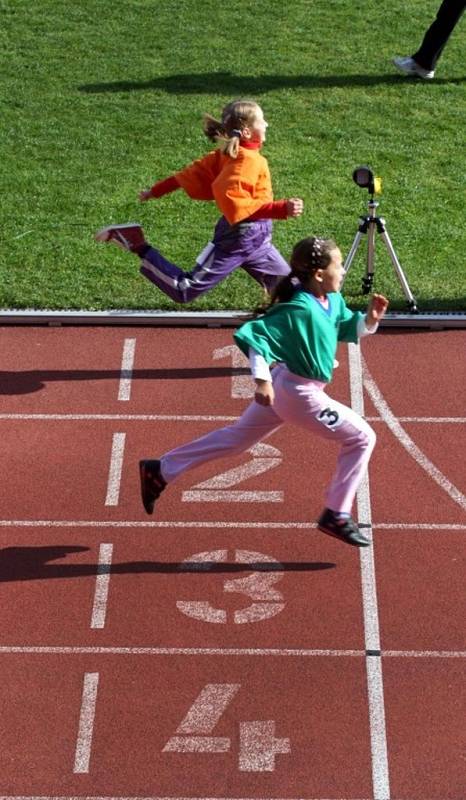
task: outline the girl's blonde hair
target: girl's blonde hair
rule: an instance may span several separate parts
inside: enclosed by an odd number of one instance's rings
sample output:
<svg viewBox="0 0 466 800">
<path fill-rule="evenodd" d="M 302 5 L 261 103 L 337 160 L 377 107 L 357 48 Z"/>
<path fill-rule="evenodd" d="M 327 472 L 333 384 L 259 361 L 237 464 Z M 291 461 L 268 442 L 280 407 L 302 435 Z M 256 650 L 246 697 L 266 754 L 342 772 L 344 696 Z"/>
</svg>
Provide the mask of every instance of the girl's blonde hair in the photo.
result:
<svg viewBox="0 0 466 800">
<path fill-rule="evenodd" d="M 221 120 L 216 119 L 210 115 L 204 114 L 203 130 L 207 137 L 212 140 L 218 142 L 221 151 L 233 158 L 236 158 L 239 152 L 240 140 L 244 128 L 253 125 L 257 118 L 261 110 L 259 105 L 255 101 L 249 100 L 236 100 L 229 103 L 223 108 L 222 113 Z"/>
</svg>

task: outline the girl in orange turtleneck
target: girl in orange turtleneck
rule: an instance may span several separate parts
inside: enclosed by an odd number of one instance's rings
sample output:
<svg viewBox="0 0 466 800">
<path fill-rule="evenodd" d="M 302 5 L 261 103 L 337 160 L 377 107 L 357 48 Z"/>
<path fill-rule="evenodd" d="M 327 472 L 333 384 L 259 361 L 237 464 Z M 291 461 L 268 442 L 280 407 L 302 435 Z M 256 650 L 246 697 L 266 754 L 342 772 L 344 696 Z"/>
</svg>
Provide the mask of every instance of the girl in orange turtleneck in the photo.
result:
<svg viewBox="0 0 466 800">
<path fill-rule="evenodd" d="M 204 131 L 209 139 L 217 142 L 218 148 L 173 175 L 140 192 L 139 199 L 144 202 L 181 188 L 194 200 L 214 200 L 222 215 L 215 228 L 213 239 L 200 254 L 192 271 L 186 272 L 164 258 L 160 252 L 147 243 L 141 226 L 135 223 L 109 226 L 98 232 L 95 237 L 99 241 L 112 241 L 124 249 L 134 252 L 141 258 L 140 272 L 175 301 L 182 303 L 190 302 L 216 285 L 237 267 L 241 267 L 270 292 L 280 279 L 290 272 L 290 267 L 271 242 L 272 220 L 299 216 L 303 209 L 303 201 L 297 198 L 274 201 L 268 163 L 259 151 L 265 139 L 267 125 L 261 107 L 253 101 L 239 100 L 227 104 L 222 111 L 221 121 L 205 114 Z"/>
</svg>

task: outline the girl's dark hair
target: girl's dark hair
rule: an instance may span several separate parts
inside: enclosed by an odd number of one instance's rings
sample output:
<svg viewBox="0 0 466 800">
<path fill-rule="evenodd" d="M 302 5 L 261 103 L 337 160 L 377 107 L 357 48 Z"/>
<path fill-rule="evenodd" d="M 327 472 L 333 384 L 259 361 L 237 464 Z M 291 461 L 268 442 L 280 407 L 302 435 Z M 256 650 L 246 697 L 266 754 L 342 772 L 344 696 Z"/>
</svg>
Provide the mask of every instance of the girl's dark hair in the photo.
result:
<svg viewBox="0 0 466 800">
<path fill-rule="evenodd" d="M 278 303 L 289 301 L 300 284 L 305 285 L 309 277 L 318 269 L 325 269 L 331 261 L 332 253 L 338 247 L 333 239 L 324 239 L 317 237 L 307 237 L 296 244 L 293 249 L 290 260 L 291 272 L 281 280 L 271 292 L 270 301 L 264 306 L 257 309 L 255 313 L 257 315 L 264 313 L 272 306 Z"/>
<path fill-rule="evenodd" d="M 216 119 L 210 115 L 204 114 L 203 130 L 208 138 L 218 143 L 221 150 L 232 158 L 236 158 L 239 150 L 241 134 L 244 128 L 252 125 L 256 120 L 260 108 L 256 102 L 251 100 L 237 100 L 231 102 L 224 107 L 222 111 L 221 121 Z"/>
</svg>

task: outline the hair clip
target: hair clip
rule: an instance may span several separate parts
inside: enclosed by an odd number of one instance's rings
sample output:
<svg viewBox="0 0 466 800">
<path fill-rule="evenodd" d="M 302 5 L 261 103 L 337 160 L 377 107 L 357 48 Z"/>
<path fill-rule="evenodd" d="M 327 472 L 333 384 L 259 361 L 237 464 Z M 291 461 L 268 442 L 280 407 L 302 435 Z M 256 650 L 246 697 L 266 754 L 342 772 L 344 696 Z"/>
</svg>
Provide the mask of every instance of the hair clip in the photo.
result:
<svg viewBox="0 0 466 800">
<path fill-rule="evenodd" d="M 322 255 L 322 251 L 324 240 L 316 237 L 311 247 L 310 262 L 312 266 L 316 265 L 318 260 Z"/>
<path fill-rule="evenodd" d="M 231 135 L 232 137 L 236 137 L 241 138 L 242 134 L 241 130 L 237 129 L 233 129 Z"/>
</svg>

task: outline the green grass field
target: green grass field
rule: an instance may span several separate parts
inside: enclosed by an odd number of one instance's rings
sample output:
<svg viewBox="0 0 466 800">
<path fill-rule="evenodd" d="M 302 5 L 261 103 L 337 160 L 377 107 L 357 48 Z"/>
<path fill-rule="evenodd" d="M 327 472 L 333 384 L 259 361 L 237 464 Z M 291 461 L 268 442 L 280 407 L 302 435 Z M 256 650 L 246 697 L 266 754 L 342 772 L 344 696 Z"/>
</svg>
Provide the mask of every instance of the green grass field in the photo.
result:
<svg viewBox="0 0 466 800">
<path fill-rule="evenodd" d="M 200 127 L 203 111 L 218 114 L 223 104 L 236 97 L 253 97 L 262 105 L 270 126 L 264 151 L 271 168 L 275 197 L 302 196 L 306 209 L 301 219 L 275 222 L 274 242 L 286 257 L 297 239 L 312 234 L 335 238 L 345 254 L 352 243 L 360 214 L 365 214 L 368 195 L 351 181 L 354 167 L 368 163 L 384 179 L 379 208 L 411 287 L 422 310 L 466 310 L 464 139 L 466 96 L 466 67 L 463 60 L 466 20 L 459 22 L 438 65 L 434 82 L 404 78 L 390 63 L 392 56 L 413 53 L 438 8 L 439 0 L 365 0 L 296 0 L 291 4 L 276 0 L 230 3 L 157 0 L 83 0 L 72 5 L 64 0 L 0 0 L 2 93 L 0 306 L 5 308 L 174 309 L 178 307 L 138 274 L 138 259 L 113 247 L 95 244 L 93 231 L 110 222 L 141 221 L 149 238 L 169 258 L 189 270 L 209 238 L 218 213 L 214 205 L 190 201 L 181 191 L 142 206 L 137 193 L 210 149 Z M 247 275 L 239 271 L 191 306 L 196 309 L 250 309 L 262 298 L 259 290 Z M 382 242 L 376 242 L 376 289 L 390 296 L 392 309 L 405 309 L 405 302 Z M 365 241 L 345 283 L 345 296 L 353 306 L 366 304 L 359 291 L 366 253 Z"/>
</svg>

